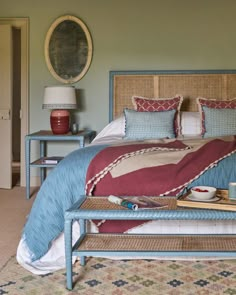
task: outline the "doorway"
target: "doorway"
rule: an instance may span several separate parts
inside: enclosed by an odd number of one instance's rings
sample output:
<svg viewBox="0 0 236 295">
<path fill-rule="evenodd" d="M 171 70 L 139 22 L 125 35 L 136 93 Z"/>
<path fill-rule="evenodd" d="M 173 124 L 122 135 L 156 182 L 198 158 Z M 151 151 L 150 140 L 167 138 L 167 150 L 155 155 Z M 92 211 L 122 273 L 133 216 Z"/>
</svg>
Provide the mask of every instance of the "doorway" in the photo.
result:
<svg viewBox="0 0 236 295">
<path fill-rule="evenodd" d="M 20 174 L 21 158 L 20 160 L 21 142 L 20 138 L 21 136 L 21 121 L 20 117 L 21 105 L 21 28 L 12 27 L 12 34 L 13 56 L 12 60 L 13 66 L 12 92 L 12 102 L 13 100 L 12 107 L 12 186 L 20 185 Z"/>
<path fill-rule="evenodd" d="M 28 36 L 29 18 L 0 18 L 0 25 L 6 24 L 11 26 L 12 30 L 12 92 L 12 130 L 11 147 L 12 155 L 11 160 L 12 182 L 12 186 L 18 185 L 25 186 L 25 147 L 24 149 L 25 136 L 28 132 L 28 118 L 29 114 L 28 109 L 28 87 L 29 83 L 28 66 Z"/>
</svg>

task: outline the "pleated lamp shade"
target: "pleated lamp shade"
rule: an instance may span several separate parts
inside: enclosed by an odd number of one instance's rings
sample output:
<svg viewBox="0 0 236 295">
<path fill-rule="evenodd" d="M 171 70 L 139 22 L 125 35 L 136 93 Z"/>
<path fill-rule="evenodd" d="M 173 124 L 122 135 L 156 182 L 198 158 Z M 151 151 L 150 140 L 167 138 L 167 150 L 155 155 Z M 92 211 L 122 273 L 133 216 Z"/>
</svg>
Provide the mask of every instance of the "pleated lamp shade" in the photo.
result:
<svg viewBox="0 0 236 295">
<path fill-rule="evenodd" d="M 77 109 L 76 94 L 74 86 L 47 86 L 44 90 L 44 96 L 43 109 L 51 109 L 50 121 L 51 127 L 53 134 L 65 134 L 69 132 L 70 126 L 70 114 L 68 109 Z"/>
</svg>

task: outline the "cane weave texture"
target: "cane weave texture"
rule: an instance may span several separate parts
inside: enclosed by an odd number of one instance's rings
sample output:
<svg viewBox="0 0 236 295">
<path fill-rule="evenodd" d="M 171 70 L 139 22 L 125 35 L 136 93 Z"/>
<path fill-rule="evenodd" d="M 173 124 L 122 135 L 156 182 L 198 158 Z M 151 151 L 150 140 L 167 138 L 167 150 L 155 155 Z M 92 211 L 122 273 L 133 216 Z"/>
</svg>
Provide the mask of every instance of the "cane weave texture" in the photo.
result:
<svg viewBox="0 0 236 295">
<path fill-rule="evenodd" d="M 185 235 L 181 236 L 181 235 L 176 236 L 164 235 L 142 235 L 120 234 L 87 234 L 82 242 L 78 248 L 78 250 L 83 251 L 110 251 L 114 250 L 119 251 L 146 251 L 144 252 L 153 251 L 224 251 L 222 252 L 230 251 L 236 251 L 236 237 L 232 235 L 228 236 L 206 235 L 208 236 L 200 235 L 191 236 Z"/>
<path fill-rule="evenodd" d="M 125 75 L 119 74 L 113 76 L 113 117 L 114 119 L 120 116 L 123 112 L 124 108 L 133 108 L 132 100 L 132 96 L 140 96 L 152 98 L 166 98 L 175 96 L 177 92 L 184 97 L 181 111 L 198 111 L 198 108 L 196 98 L 200 96 L 210 99 L 224 100 L 228 100 L 236 97 L 236 74 L 223 74 L 219 73 L 213 74 L 170 74 L 146 75 L 140 72 L 140 75 L 136 74 Z"/>
<path fill-rule="evenodd" d="M 117 204 L 109 202 L 107 198 L 105 197 L 97 197 L 93 196 L 95 197 L 87 197 L 85 201 L 80 207 L 80 209 L 93 210 L 131 210 Z M 167 207 L 159 208 L 156 210 L 161 210 L 163 209 L 167 210 L 172 210 L 177 209 L 177 205 L 176 198 L 174 197 L 149 197 L 152 199 L 163 205 L 167 205 Z M 127 198 L 131 201 L 132 201 L 132 197 L 125 197 Z"/>
</svg>

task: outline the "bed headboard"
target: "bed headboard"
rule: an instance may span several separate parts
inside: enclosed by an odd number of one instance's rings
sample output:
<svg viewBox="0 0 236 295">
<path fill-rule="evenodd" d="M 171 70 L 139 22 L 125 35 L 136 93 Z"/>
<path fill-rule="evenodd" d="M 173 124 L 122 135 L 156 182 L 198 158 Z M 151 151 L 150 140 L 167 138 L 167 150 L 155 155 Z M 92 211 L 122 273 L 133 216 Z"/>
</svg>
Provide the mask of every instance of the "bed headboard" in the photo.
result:
<svg viewBox="0 0 236 295">
<path fill-rule="evenodd" d="M 183 111 L 198 111 L 196 100 L 199 96 L 207 98 L 221 100 L 236 98 L 236 70 L 206 70 L 202 71 L 198 70 L 199 71 L 110 71 L 109 80 L 109 98 L 110 102 L 109 117 L 110 121 L 120 116 L 123 112 L 124 107 L 133 109 L 131 98 L 134 94 L 135 95 L 151 98 L 157 97 L 165 98 L 175 96 L 177 93 L 183 95 L 184 99 L 181 109 Z"/>
</svg>

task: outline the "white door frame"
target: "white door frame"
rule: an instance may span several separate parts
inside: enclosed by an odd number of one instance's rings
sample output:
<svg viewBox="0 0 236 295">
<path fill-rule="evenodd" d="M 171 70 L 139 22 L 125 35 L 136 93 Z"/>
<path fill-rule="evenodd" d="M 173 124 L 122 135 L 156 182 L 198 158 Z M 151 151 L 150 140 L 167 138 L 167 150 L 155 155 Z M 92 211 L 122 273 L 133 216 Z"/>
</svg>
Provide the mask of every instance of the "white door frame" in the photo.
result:
<svg viewBox="0 0 236 295">
<path fill-rule="evenodd" d="M 25 167 L 25 137 L 28 133 L 29 119 L 29 109 L 28 105 L 29 95 L 29 18 L 0 18 L 0 24 L 9 24 L 21 30 L 21 115 L 20 113 L 21 119 L 21 154 L 20 158 L 21 162 L 20 175 L 20 186 L 26 186 Z"/>
</svg>

